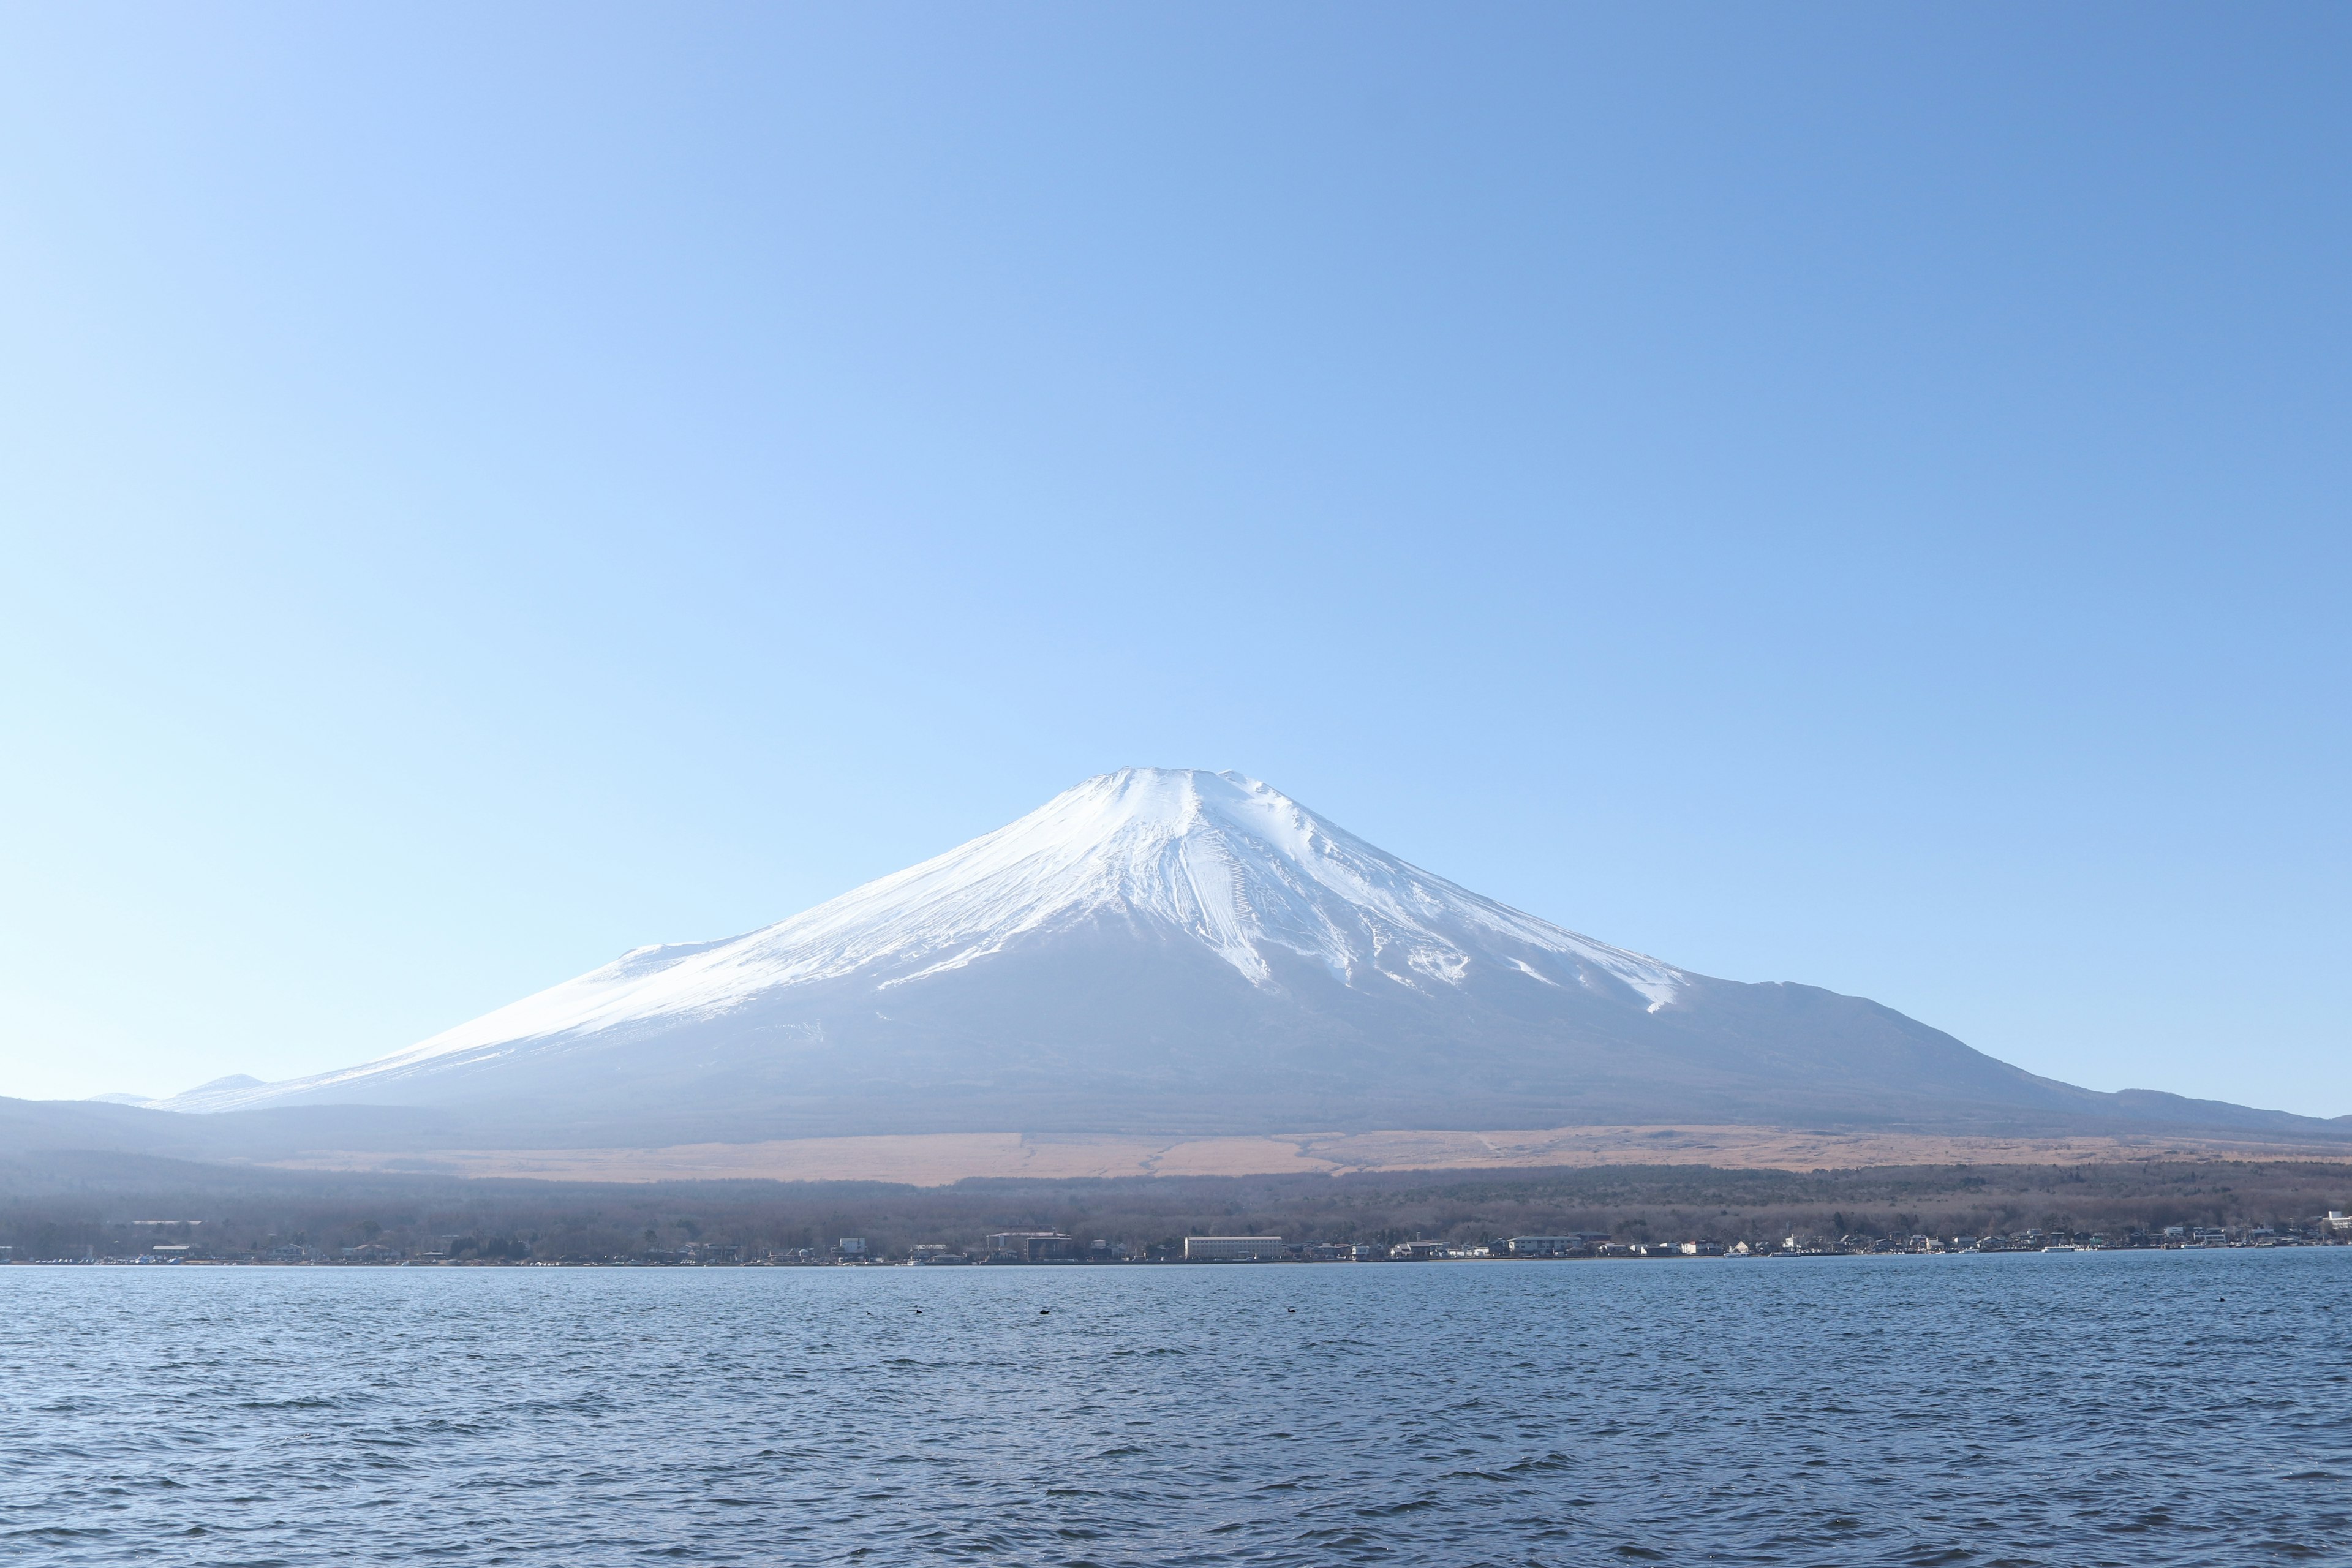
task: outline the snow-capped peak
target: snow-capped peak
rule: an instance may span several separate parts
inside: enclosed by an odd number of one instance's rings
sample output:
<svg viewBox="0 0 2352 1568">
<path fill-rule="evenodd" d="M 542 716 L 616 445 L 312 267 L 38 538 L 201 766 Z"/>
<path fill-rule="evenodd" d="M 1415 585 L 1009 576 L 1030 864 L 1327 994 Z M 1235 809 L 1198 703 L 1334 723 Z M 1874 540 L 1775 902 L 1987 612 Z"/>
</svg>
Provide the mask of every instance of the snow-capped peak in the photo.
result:
<svg viewBox="0 0 2352 1568">
<path fill-rule="evenodd" d="M 432 1058 L 667 1018 L 711 1017 L 804 984 L 860 977 L 880 996 L 945 972 L 984 963 L 1005 947 L 1084 922 L 1111 918 L 1184 932 L 1259 987 L 1278 984 L 1272 958 L 1286 953 L 1319 965 L 1342 984 L 1426 988 L 1457 985 L 1482 965 L 1566 987 L 1612 978 L 1647 999 L 1653 1011 L 1674 999 L 1684 977 L 1667 964 L 1575 934 L 1479 896 L 1380 851 L 1263 783 L 1234 773 L 1131 767 L 1089 779 L 1005 826 L 760 931 L 720 942 L 639 948 L 594 971 L 363 1067 L 307 1081 L 310 1088 L 416 1065 Z"/>
</svg>

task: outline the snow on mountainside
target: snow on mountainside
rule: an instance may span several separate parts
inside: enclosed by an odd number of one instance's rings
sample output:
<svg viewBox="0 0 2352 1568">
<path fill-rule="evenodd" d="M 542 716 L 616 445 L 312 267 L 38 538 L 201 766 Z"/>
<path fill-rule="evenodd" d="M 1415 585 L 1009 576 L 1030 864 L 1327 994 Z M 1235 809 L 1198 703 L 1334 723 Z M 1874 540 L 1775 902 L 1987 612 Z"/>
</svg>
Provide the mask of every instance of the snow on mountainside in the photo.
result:
<svg viewBox="0 0 2352 1568">
<path fill-rule="evenodd" d="M 2124 1121 L 2197 1122 L 2274 1114 L 2095 1093 L 2033 1077 L 1875 1003 L 1797 984 L 1742 984 L 1683 971 L 1507 908 L 1384 854 L 1266 785 L 1234 773 L 1132 768 L 1089 780 L 1005 827 L 765 929 L 722 942 L 649 947 L 376 1061 L 282 1083 L 219 1080 L 158 1105 L 188 1111 L 356 1105 L 429 1113 L 457 1146 L 601 1146 L 935 1131 L 1206 1133 L 1415 1128 L 1471 1130 L 1688 1121 L 2054 1129 Z"/>
<path fill-rule="evenodd" d="M 206 1110 L 247 1107 L 422 1066 L 437 1058 L 492 1051 L 659 1020 L 715 1019 L 768 992 L 860 974 L 878 994 L 1000 954 L 1009 943 L 1116 912 L 1193 939 L 1254 984 L 1271 984 L 1270 948 L 1315 962 L 1345 985 L 1459 985 L 1475 965 L 1503 965 L 1549 984 L 1591 984 L 1595 973 L 1618 980 L 1657 1007 L 1674 1000 L 1681 976 L 1671 965 L 1583 937 L 1484 898 L 1382 853 L 1263 783 L 1232 773 L 1135 768 L 1094 777 L 1003 828 L 758 931 L 720 942 L 651 946 L 370 1064 L 279 1084 L 213 1084 L 158 1105 Z M 1558 965 L 1530 963 L 1535 954 L 1556 954 Z"/>
</svg>

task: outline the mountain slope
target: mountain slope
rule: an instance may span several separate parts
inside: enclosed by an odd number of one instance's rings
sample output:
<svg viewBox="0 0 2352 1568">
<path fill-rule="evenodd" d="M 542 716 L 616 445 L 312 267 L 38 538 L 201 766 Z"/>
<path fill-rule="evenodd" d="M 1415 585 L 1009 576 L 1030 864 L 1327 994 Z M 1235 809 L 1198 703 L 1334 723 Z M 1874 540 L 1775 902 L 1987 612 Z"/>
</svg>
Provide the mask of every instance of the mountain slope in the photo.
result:
<svg viewBox="0 0 2352 1568">
<path fill-rule="evenodd" d="M 2118 1120 L 2200 1121 L 2188 1101 L 2150 1109 L 2031 1076 L 1876 1004 L 1803 986 L 1740 984 L 1694 974 L 1513 910 L 1388 856 L 1262 784 L 1232 773 L 1134 768 L 1087 781 L 1006 827 L 761 931 L 723 942 L 649 947 L 375 1062 L 280 1084 L 212 1084 L 161 1106 L 194 1111 L 332 1103 L 429 1107 L 466 1114 L 515 1142 L 645 1142 L 955 1131 L 1247 1132 L 1312 1128 L 1490 1128 L 1683 1120 L 2056 1129 Z"/>
</svg>

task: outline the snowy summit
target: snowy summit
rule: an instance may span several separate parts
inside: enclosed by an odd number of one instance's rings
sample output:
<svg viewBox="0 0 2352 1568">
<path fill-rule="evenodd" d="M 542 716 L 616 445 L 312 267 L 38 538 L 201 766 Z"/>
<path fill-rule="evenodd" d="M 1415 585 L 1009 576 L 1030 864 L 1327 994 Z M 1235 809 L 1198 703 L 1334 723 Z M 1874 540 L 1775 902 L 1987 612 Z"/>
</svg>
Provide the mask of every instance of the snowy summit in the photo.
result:
<svg viewBox="0 0 2352 1568">
<path fill-rule="evenodd" d="M 1382 852 L 1264 783 L 1233 773 L 1133 767 L 1087 780 L 1006 826 L 769 927 L 721 942 L 646 947 L 377 1061 L 278 1084 L 224 1081 L 159 1104 L 196 1111 L 340 1102 L 438 1107 L 543 1129 L 544 1136 L 676 1140 L 920 1131 L 1265 1131 L 1330 1126 L 1534 1127 L 1582 1120 L 1772 1120 L 1789 1113 L 1911 1113 L 2010 1115 L 2090 1095 L 2018 1072 L 1876 1004 L 1800 986 L 1745 985 L 1698 976 L 1504 906 Z"/>
</svg>

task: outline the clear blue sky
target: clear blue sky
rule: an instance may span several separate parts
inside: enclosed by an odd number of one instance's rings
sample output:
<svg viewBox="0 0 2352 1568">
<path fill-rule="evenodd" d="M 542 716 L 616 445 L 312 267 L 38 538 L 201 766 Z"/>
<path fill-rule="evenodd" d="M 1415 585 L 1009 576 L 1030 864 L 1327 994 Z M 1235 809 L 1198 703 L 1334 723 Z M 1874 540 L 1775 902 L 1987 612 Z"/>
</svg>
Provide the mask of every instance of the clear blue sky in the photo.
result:
<svg viewBox="0 0 2352 1568">
<path fill-rule="evenodd" d="M 1242 769 L 1421 865 L 1571 927 L 1720 976 L 1798 979 L 1876 997 L 2039 1073 L 2332 1114 L 2352 1112 L 2347 952 L 2347 378 L 2352 376 L 2352 12 L 2341 6 L 8 6 L 0 30 L 0 1093 L 168 1092 L 232 1070 L 273 1078 L 373 1057 L 644 943 L 748 930 L 1001 824 L 1087 774 L 1129 763 Z"/>
</svg>

